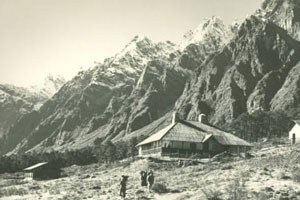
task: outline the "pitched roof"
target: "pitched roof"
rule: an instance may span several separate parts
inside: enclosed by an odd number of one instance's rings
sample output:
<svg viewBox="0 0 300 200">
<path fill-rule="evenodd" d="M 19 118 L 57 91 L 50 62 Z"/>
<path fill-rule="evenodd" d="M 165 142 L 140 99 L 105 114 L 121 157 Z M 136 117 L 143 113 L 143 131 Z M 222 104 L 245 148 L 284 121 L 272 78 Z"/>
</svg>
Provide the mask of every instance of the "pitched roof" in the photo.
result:
<svg viewBox="0 0 300 200">
<path fill-rule="evenodd" d="M 24 169 L 24 171 L 29 171 L 42 166 L 48 163 L 49 162 L 41 162 L 43 163 L 39 163 Z"/>
<path fill-rule="evenodd" d="M 297 120 L 293 120 L 296 124 L 300 125 L 300 120 L 298 118 Z"/>
<path fill-rule="evenodd" d="M 202 142 L 204 143 L 205 142 L 210 138 L 212 137 L 212 134 L 207 134 L 209 135 L 206 135 Z"/>
<path fill-rule="evenodd" d="M 221 130 L 213 126 L 205 124 L 200 122 L 194 121 L 184 121 L 191 124 L 203 130 L 208 133 L 213 135 L 216 140 L 220 143 L 224 145 L 241 146 L 254 146 L 252 145 L 246 141 L 232 134 Z"/>
<path fill-rule="evenodd" d="M 173 127 L 163 138 L 170 141 L 175 141 L 194 142 L 202 142 L 205 137 L 207 134 L 206 132 L 198 130 L 193 127 L 189 126 L 186 126 L 186 124 L 179 122 L 177 122 Z"/>
<path fill-rule="evenodd" d="M 172 129 L 175 124 L 172 124 L 162 129 L 154 134 L 147 138 L 143 141 L 137 145 L 135 146 L 138 146 L 149 143 L 156 141 L 158 141 L 167 133 L 168 133 L 169 130 Z"/>
<path fill-rule="evenodd" d="M 224 145 L 239 146 L 252 146 L 251 144 L 240 138 L 232 134 L 223 131 L 215 127 L 200 122 L 194 121 L 186 121 L 182 120 L 170 125 L 154 134 L 143 141 L 136 146 L 138 146 L 150 143 L 161 140 L 163 138 L 168 139 L 166 140 L 193 142 L 199 142 L 203 143 L 213 136 L 219 143 Z"/>
</svg>

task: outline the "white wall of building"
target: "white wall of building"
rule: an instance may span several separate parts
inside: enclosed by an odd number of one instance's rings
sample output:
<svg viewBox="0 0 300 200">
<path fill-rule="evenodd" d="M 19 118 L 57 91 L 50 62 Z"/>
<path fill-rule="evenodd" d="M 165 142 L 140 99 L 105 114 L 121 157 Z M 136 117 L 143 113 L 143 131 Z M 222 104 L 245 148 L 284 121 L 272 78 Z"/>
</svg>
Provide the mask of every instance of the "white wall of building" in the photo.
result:
<svg viewBox="0 0 300 200">
<path fill-rule="evenodd" d="M 292 141 L 293 135 L 294 133 L 296 138 L 296 143 L 299 143 L 300 141 L 300 125 L 296 124 L 294 126 L 289 133 L 289 137 L 290 141 Z"/>
</svg>

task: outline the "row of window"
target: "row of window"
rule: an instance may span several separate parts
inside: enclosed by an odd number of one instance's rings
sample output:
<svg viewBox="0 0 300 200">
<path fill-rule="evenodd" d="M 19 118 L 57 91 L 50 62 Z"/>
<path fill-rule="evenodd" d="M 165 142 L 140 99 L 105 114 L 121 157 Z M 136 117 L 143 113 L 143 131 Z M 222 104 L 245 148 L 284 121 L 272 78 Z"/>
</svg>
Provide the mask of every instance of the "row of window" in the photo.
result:
<svg viewBox="0 0 300 200">
<path fill-rule="evenodd" d="M 188 149 L 201 150 L 203 149 L 203 144 L 201 143 L 188 142 L 178 141 L 155 141 L 155 142 L 147 144 L 142 146 L 142 150 L 146 150 L 153 149 L 161 147 L 168 148 Z"/>
</svg>

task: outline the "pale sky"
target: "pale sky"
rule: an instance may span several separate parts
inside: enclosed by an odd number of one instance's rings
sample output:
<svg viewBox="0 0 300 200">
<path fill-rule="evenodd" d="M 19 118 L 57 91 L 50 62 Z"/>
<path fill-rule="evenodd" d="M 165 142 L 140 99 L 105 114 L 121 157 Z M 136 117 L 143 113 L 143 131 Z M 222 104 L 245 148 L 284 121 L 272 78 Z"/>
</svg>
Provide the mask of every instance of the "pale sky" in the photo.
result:
<svg viewBox="0 0 300 200">
<path fill-rule="evenodd" d="M 154 41 L 162 41 L 169 40 L 176 43 L 180 43 L 182 37 L 188 30 L 193 29 L 206 17 L 217 16 L 221 17 L 225 22 L 229 24 L 236 19 L 240 21 L 260 7 L 262 0 L 0 0 L 0 83 L 8 83 L 23 86 L 27 86 L 40 83 L 48 73 L 61 75 L 67 79 L 72 78 L 81 68 L 85 69 L 93 65 L 94 61 L 101 62 L 104 58 L 112 56 L 119 51 L 136 35 L 144 35 Z"/>
</svg>

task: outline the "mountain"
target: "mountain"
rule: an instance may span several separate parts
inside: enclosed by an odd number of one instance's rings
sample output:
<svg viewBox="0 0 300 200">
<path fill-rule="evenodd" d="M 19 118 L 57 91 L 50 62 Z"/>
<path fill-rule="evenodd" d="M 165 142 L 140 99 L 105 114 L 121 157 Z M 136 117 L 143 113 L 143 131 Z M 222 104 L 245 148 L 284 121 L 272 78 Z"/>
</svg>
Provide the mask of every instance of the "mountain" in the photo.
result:
<svg viewBox="0 0 300 200">
<path fill-rule="evenodd" d="M 50 74 L 46 76 L 42 84 L 43 85 L 36 85 L 29 87 L 29 90 L 34 93 L 37 93 L 47 99 L 51 98 L 62 86 L 66 81 L 64 78 L 58 75 L 56 77 Z"/>
<path fill-rule="evenodd" d="M 121 137 L 132 131 L 140 128 L 158 118 L 171 109 L 177 99 L 181 94 L 186 80 L 189 74 L 189 71 L 173 65 L 174 59 L 178 53 L 175 45 L 170 42 L 155 43 L 145 37 L 136 36 L 121 52 L 90 69 L 86 71 L 79 72 L 72 80 L 68 82 L 49 100 L 37 111 L 24 116 L 15 126 L 10 129 L 9 137 L 5 143 L 5 152 L 10 151 L 15 148 L 15 152 L 22 152 L 32 149 L 38 151 L 53 149 L 79 148 L 93 143 L 96 138 L 100 138 L 104 140 L 110 140 L 117 137 Z"/>
<path fill-rule="evenodd" d="M 262 8 L 257 11 L 256 15 L 262 18 L 262 19 L 269 20 L 273 22 L 284 29 L 287 30 L 290 35 L 295 39 L 299 41 L 300 39 L 300 1 L 296 0 L 265 0 L 262 5 Z"/>
<path fill-rule="evenodd" d="M 270 21 L 264 21 L 255 16 L 251 16 L 242 24 L 234 38 L 224 47 L 222 51 L 206 61 L 204 64 L 197 68 L 196 73 L 192 79 L 186 86 L 182 95 L 176 103 L 176 108 L 184 118 L 195 118 L 199 113 L 203 112 L 209 114 L 212 123 L 219 124 L 230 122 L 244 112 L 252 112 L 256 110 L 272 110 L 286 103 L 282 94 L 288 88 L 294 85 L 289 82 L 300 79 L 294 71 L 298 71 L 298 63 L 300 60 L 300 43 L 287 34 L 287 32 Z M 297 90 L 290 88 L 291 96 L 294 95 L 298 96 Z M 297 102 L 291 105 L 287 103 L 290 106 L 299 106 Z"/>
<path fill-rule="evenodd" d="M 184 38 L 181 43 L 180 45 L 180 49 L 184 49 L 185 48 L 189 45 L 191 44 L 195 44 L 199 45 L 200 44 L 204 45 L 203 48 L 208 50 L 215 50 L 221 46 L 225 44 L 230 40 L 232 36 L 232 32 L 231 27 L 225 24 L 219 17 L 213 16 L 210 18 L 205 18 L 202 23 L 201 23 L 193 30 L 188 31 L 184 36 Z"/>
<path fill-rule="evenodd" d="M 289 0 L 284 10 L 272 5 L 282 5 L 278 0 L 267 1 L 257 12 L 249 17 L 241 24 L 234 23 L 230 26 L 225 25 L 220 18 L 214 17 L 205 20 L 194 30 L 186 34 L 182 43 L 178 46 L 170 42 L 164 42 L 156 43 L 143 36 L 137 36 L 125 46 L 122 51 L 87 70 L 79 72 L 73 79 L 69 81 L 39 109 L 23 116 L 9 131 L 2 153 L 15 153 L 35 151 L 40 152 L 55 150 L 60 151 L 81 148 L 92 145 L 94 141 L 116 141 L 140 135 L 147 135 L 168 123 L 172 111 L 176 110 L 182 118 L 193 120 L 201 113 L 207 113 L 211 123 L 220 125 L 230 123 L 244 113 L 252 113 L 258 110 L 263 111 L 272 111 L 289 110 L 299 107 L 299 77 L 300 45 L 294 33 L 289 31 L 297 27 L 297 22 L 289 27 L 282 27 L 275 16 L 266 11 L 271 8 L 289 21 L 290 17 L 286 12 L 294 9 L 296 4 Z"/>
<path fill-rule="evenodd" d="M 238 25 L 235 23 L 231 26 L 226 25 L 219 17 L 214 16 L 210 18 L 205 18 L 202 23 L 201 23 L 193 30 L 188 31 L 184 36 L 183 40 L 179 46 L 179 51 L 180 49 L 183 55 L 178 58 L 180 59 L 178 64 L 183 67 L 188 68 L 193 70 L 198 66 L 205 60 L 207 56 L 215 53 L 224 47 L 230 40 L 233 36 L 235 32 Z"/>
<path fill-rule="evenodd" d="M 32 112 L 33 110 L 37 110 L 44 102 L 48 100 L 50 96 L 54 94 L 65 82 L 63 78 L 59 77 L 57 78 L 49 75 L 49 76 L 45 78 L 43 85 L 38 87 L 36 86 L 28 88 L 23 87 L 19 87 L 7 84 L 0 84 L 0 138 L 4 136 L 8 133 L 9 128 L 15 123 L 16 123 L 19 118 L 25 114 Z"/>
<path fill-rule="evenodd" d="M 198 56 L 207 53 L 202 50 L 211 41 L 206 34 L 202 42 L 199 38 L 196 45 L 190 41 L 188 46 L 182 49 L 170 42 L 155 43 L 143 36 L 137 36 L 125 46 L 123 50 L 111 58 L 105 59 L 103 63 L 99 63 L 93 68 L 81 72 L 75 77 L 64 85 L 62 89 L 43 105 L 39 111 L 26 116 L 10 130 L 10 137 L 6 142 L 6 152 L 11 150 L 18 145 L 13 152 L 23 152 L 31 149 L 37 151 L 53 149 L 57 150 L 71 148 L 78 148 L 92 144 L 95 138 L 100 138 L 104 141 L 109 140 L 115 140 L 123 137 L 129 133 L 139 129 L 159 118 L 172 109 L 175 102 L 182 93 L 186 81 L 190 76 L 194 68 L 199 65 Z M 211 28 L 211 23 L 218 24 L 224 24 L 219 19 L 213 17 L 206 27 Z M 214 52 L 221 48 L 221 42 L 216 44 L 210 52 Z M 34 124 L 29 128 L 24 128 L 24 124 L 30 124 Z M 194 63 L 194 67 L 189 66 L 190 61 Z M 220 30 L 214 32 L 220 35 Z M 200 46 L 199 51 L 193 51 Z"/>
<path fill-rule="evenodd" d="M 180 49 L 184 52 L 179 51 L 179 47 L 170 42 L 155 43 L 143 36 L 137 36 L 125 46 L 123 50 L 111 58 L 105 59 L 103 63 L 98 63 L 94 68 L 81 72 L 70 81 L 65 84 L 63 88 L 41 107 L 39 111 L 27 115 L 9 131 L 10 136 L 6 142 L 6 152 L 11 150 L 17 145 L 16 152 L 29 150 L 33 148 L 37 151 L 52 149 L 80 148 L 92 144 L 96 137 L 105 141 L 120 138 L 133 131 L 137 130 L 159 118 L 172 109 L 176 101 L 183 91 L 186 79 L 190 76 L 192 68 L 188 64 L 194 62 L 194 68 L 199 65 L 198 56 L 206 53 L 202 49 L 194 50 L 200 46 L 204 47 L 209 42 L 207 34 L 202 43 L 199 38 L 196 45 L 191 42 L 186 48 Z M 207 23 L 224 24 L 218 18 L 213 18 Z M 214 47 L 213 52 L 221 47 L 218 42 Z M 33 124 L 28 128 L 23 128 L 29 124 Z M 220 35 L 220 30 L 215 33 Z"/>
<path fill-rule="evenodd" d="M 21 116 L 24 114 L 31 112 L 34 108 L 35 105 L 46 100 L 44 97 L 36 93 L 33 93 L 27 89 L 22 87 L 18 87 L 11 85 L 5 84 L 1 84 L 0 87 L 0 138 L 7 134 L 8 130 L 19 118 Z"/>
</svg>

